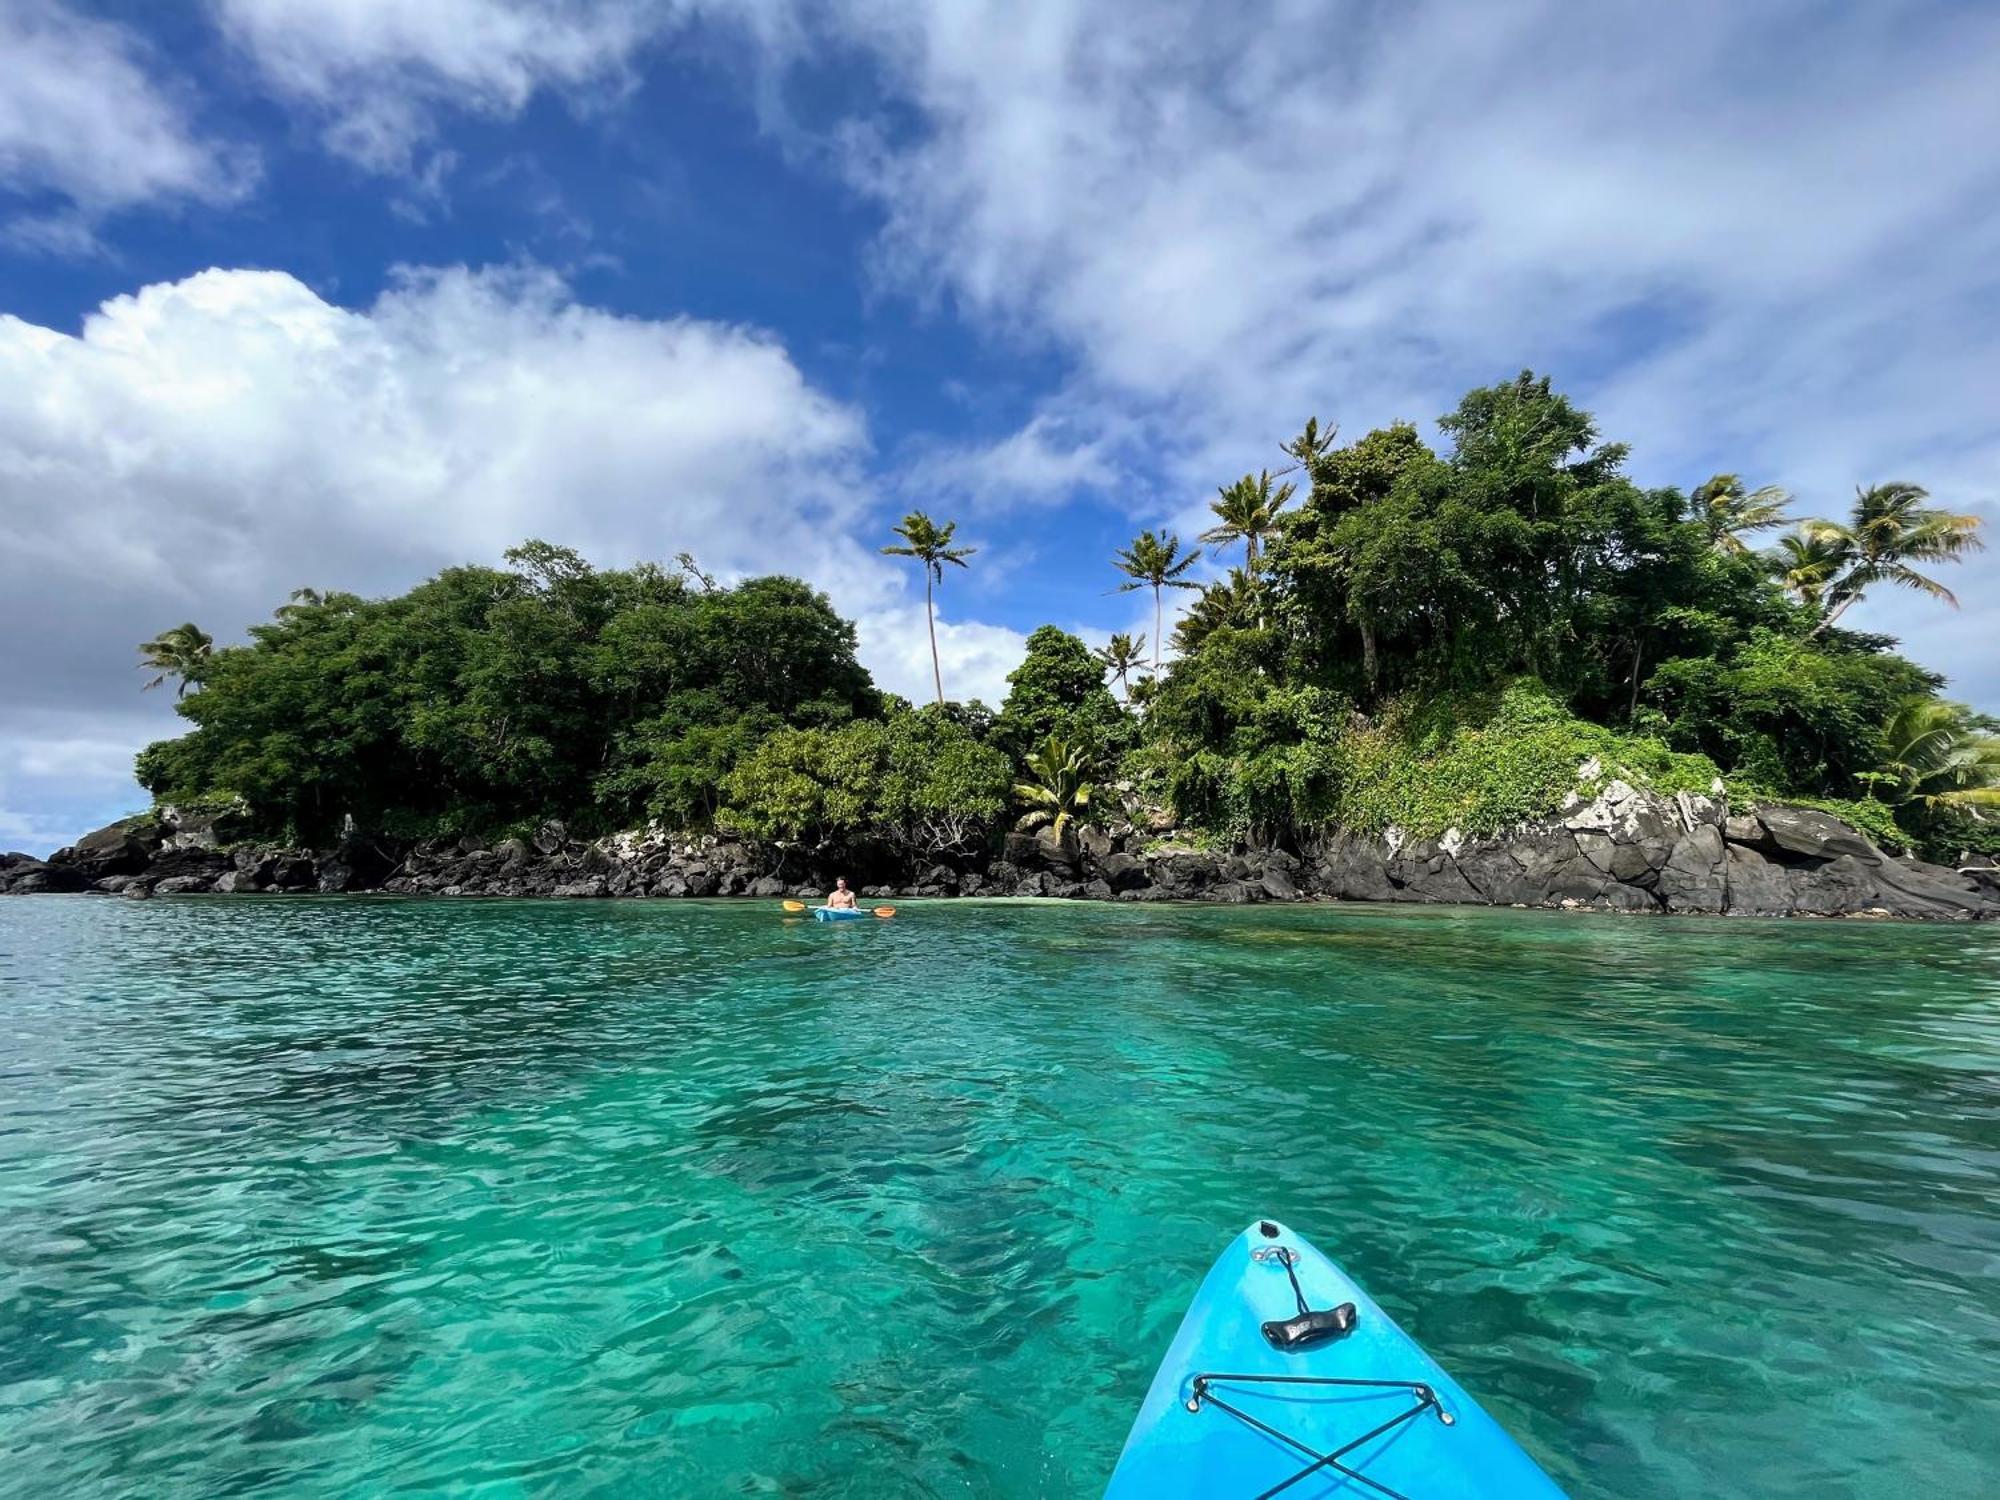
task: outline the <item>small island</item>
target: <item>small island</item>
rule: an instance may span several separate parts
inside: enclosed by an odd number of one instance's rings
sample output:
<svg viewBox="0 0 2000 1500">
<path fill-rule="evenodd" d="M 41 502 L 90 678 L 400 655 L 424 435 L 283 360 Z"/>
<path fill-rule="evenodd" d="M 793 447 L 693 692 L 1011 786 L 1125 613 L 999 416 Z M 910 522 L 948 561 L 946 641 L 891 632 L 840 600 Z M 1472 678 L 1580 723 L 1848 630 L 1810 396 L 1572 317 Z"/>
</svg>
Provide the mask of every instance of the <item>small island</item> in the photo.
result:
<svg viewBox="0 0 2000 1500">
<path fill-rule="evenodd" d="M 505 567 L 453 567 L 392 599 L 302 588 L 233 647 L 187 622 L 141 648 L 191 729 L 140 754 L 137 777 L 158 802 L 48 859 L 0 855 L 0 891 L 157 894 L 309 891 L 560 897 L 812 894 L 843 873 L 867 893 L 1247 902 L 1310 899 L 1479 903 L 1652 912 L 1972 918 L 2000 915 L 2000 743 L 1993 720 L 1947 699 L 1943 679 L 1842 618 L 1870 590 L 1908 588 L 1955 603 L 1933 569 L 1980 545 L 1976 523 L 1901 481 L 1861 489 L 1843 515 L 1790 522 L 1790 495 L 1721 473 L 1689 490 L 1640 487 L 1587 413 L 1527 373 L 1465 396 L 1431 444 L 1405 422 L 1341 443 L 1315 420 L 1283 447 L 1279 466 L 1221 487 L 1198 546 L 1149 530 L 1112 558 L 1107 584 L 1150 597 L 1154 629 L 1097 647 L 1052 624 L 1035 631 L 999 708 L 951 699 L 931 640 L 936 702 L 919 706 L 878 690 L 857 660 L 855 628 L 808 584 L 780 575 L 720 583 L 683 552 L 674 565 L 606 569 L 542 540 L 509 551 Z M 884 550 L 921 568 L 928 602 L 973 555 L 952 526 L 913 512 Z M 1205 545 L 1232 566 L 1206 585 L 1192 577 Z M 1193 594 L 1167 639 L 1169 598 Z"/>
</svg>

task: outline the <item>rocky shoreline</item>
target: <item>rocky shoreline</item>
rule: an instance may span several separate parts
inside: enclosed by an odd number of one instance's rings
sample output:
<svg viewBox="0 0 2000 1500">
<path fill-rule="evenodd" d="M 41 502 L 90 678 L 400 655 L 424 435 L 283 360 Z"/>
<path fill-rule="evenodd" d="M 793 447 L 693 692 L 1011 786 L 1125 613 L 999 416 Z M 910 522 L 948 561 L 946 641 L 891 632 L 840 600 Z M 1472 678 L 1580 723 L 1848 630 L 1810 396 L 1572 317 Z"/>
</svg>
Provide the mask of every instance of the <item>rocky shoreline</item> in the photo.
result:
<svg viewBox="0 0 2000 1500">
<path fill-rule="evenodd" d="M 1890 856 L 1838 818 L 1806 808 L 1764 804 L 1734 812 L 1721 800 L 1697 796 L 1660 797 L 1613 780 L 1592 799 L 1574 798 L 1566 812 L 1488 837 L 1333 834 L 1296 848 L 1201 849 L 1148 829 L 1084 830 L 1066 839 L 1012 833 L 988 859 L 861 867 L 863 898 L 1009 896 L 1132 901 L 1189 900 L 1232 904 L 1312 900 L 1525 906 L 1644 913 L 1975 920 L 2000 917 L 2000 869 L 1958 870 Z M 0 894 L 96 893 L 138 898 L 196 894 L 376 892 L 454 897 L 648 898 L 817 896 L 834 872 L 807 852 L 650 831 L 584 841 L 550 821 L 528 839 L 395 842 L 351 832 L 333 848 L 316 851 L 227 842 L 215 819 L 167 810 L 95 831 L 47 860 L 0 853 Z"/>
</svg>

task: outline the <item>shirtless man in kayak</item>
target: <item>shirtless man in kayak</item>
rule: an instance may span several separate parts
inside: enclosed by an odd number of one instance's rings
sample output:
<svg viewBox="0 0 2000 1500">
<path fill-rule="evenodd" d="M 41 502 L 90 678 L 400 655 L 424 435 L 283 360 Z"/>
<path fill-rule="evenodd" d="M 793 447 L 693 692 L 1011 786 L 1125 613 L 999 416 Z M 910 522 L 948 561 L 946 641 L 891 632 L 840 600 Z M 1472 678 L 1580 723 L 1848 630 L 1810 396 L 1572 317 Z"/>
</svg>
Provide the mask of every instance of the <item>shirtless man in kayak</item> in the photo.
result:
<svg viewBox="0 0 2000 1500">
<path fill-rule="evenodd" d="M 850 890 L 844 876 L 836 879 L 834 888 L 827 898 L 826 905 L 832 909 L 853 909 L 857 905 L 854 893 Z"/>
</svg>

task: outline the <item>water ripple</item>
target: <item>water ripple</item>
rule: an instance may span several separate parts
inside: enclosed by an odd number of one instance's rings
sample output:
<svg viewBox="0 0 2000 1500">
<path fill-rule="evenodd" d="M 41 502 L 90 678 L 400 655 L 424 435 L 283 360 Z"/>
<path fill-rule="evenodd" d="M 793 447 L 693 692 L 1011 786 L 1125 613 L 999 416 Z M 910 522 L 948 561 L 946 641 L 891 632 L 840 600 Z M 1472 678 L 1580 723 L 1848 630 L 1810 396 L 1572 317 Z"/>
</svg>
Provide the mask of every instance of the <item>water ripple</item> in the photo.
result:
<svg viewBox="0 0 2000 1500">
<path fill-rule="evenodd" d="M 0 1493 L 42 1496 L 280 1494 L 1047 1496 L 1096 1493 L 1193 1284 L 1226 1237 L 1259 1212 L 1292 1220 L 1341 1257 L 1578 1495 L 1985 1496 L 2000 1465 L 2000 931 L 1827 924 L 1623 921 L 1511 912 L 913 904 L 894 924 L 803 925 L 749 904 L 452 904 L 363 899 L 125 903 L 36 897 L 0 905 Z"/>
</svg>

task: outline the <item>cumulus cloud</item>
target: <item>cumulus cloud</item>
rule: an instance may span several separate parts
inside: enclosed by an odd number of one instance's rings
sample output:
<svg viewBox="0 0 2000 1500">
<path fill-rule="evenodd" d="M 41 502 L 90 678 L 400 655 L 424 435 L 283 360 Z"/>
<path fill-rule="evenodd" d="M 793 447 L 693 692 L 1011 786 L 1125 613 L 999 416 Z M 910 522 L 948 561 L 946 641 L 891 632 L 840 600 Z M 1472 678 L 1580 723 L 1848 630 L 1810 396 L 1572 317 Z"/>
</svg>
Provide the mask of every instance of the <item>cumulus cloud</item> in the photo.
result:
<svg viewBox="0 0 2000 1500">
<path fill-rule="evenodd" d="M 4 231 L 12 244 L 68 254 L 94 248 L 93 223 L 106 213 L 154 201 L 230 201 L 251 185 L 256 164 L 250 153 L 202 138 L 182 102 L 163 81 L 160 63 L 129 29 L 86 17 L 52 0 L 8 0 L 0 5 L 0 185 L 28 199 L 52 198 L 55 205 L 17 215 Z"/>
<path fill-rule="evenodd" d="M 895 691 L 927 695 L 928 651 L 901 572 L 852 538 L 869 527 L 862 481 L 868 438 L 860 413 L 812 387 L 776 341 L 754 330 L 703 321 L 627 319 L 576 303 L 555 276 L 533 268 L 478 272 L 459 268 L 409 273 L 371 308 L 342 309 L 284 273 L 213 270 L 107 302 L 75 336 L 0 316 L 0 592 L 36 629 L 37 649 L 0 658 L 0 708 L 8 722 L 0 764 L 0 807 L 31 805 L 22 789 L 67 780 L 75 825 L 132 801 L 129 780 L 105 786 L 106 768 L 172 723 L 163 693 L 139 700 L 134 643 L 186 617 L 230 640 L 301 584 L 373 594 L 400 589 L 448 562 L 490 559 L 529 534 L 568 543 L 607 566 L 688 549 L 725 576 L 784 570 L 811 579 L 860 620 L 869 663 Z M 955 692 L 991 692 L 1020 652 L 1015 632 L 951 621 L 939 633 Z"/>
<path fill-rule="evenodd" d="M 947 698 L 962 701 L 978 699 L 997 709 L 1007 692 L 1006 675 L 1022 662 L 1025 636 L 1013 629 L 972 620 L 958 621 L 941 612 L 936 627 L 940 669 Z M 923 606 L 919 603 L 868 609 L 858 619 L 861 655 L 880 684 L 920 704 L 934 701 L 935 689 Z"/>
</svg>

